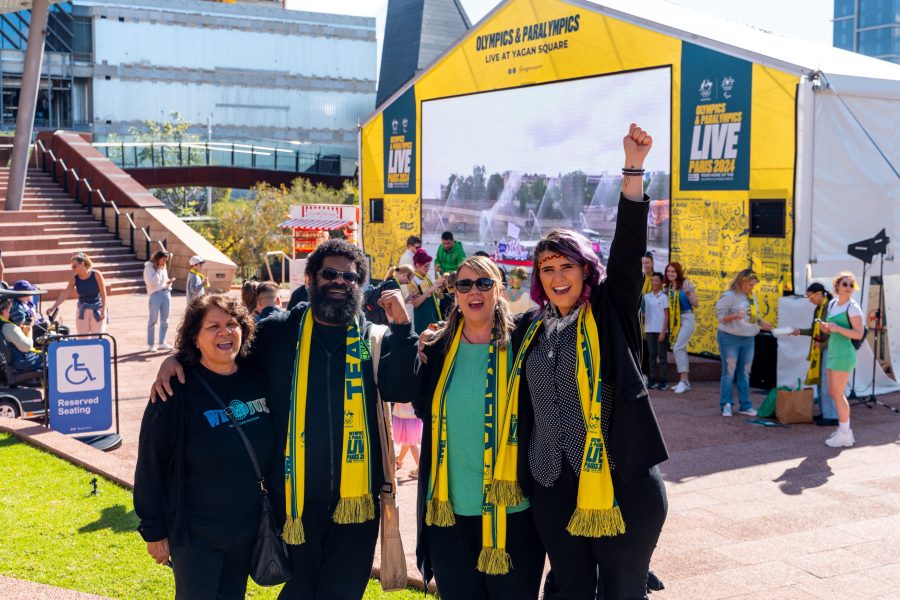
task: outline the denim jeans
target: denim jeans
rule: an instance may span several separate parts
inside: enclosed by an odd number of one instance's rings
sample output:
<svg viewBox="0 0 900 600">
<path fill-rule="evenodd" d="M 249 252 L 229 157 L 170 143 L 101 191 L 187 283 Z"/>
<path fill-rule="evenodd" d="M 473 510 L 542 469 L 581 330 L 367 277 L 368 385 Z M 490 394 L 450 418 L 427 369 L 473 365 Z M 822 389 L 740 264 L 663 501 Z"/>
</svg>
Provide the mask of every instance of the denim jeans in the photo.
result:
<svg viewBox="0 0 900 600">
<path fill-rule="evenodd" d="M 838 417 L 834 401 L 828 389 L 825 365 L 827 358 L 827 348 L 823 348 L 821 355 L 822 372 L 820 382 L 816 390 L 817 395 L 815 403 L 820 405 L 821 413 L 822 417 L 826 419 L 837 419 Z"/>
<path fill-rule="evenodd" d="M 718 330 L 717 337 L 722 363 L 722 374 L 720 386 L 720 408 L 727 404 L 733 404 L 733 388 L 736 380 L 738 390 L 739 410 L 745 410 L 753 407 L 749 397 L 749 375 L 754 355 L 754 336 L 738 336 Z"/>
<path fill-rule="evenodd" d="M 152 294 L 149 298 L 149 317 L 147 335 L 148 346 L 154 346 L 154 332 L 156 323 L 159 322 L 159 344 L 164 342 L 168 327 L 168 320 L 170 309 L 171 295 L 169 290 L 161 290 Z"/>
</svg>

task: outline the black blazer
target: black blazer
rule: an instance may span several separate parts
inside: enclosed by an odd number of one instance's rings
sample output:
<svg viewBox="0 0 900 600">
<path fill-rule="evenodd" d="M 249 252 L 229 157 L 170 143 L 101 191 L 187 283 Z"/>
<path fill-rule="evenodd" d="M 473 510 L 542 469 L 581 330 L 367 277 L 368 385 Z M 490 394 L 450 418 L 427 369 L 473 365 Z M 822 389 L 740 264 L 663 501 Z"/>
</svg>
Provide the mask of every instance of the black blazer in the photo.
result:
<svg viewBox="0 0 900 600">
<path fill-rule="evenodd" d="M 643 278 L 640 259 L 646 251 L 649 197 L 645 196 L 643 202 L 630 201 L 620 196 L 615 234 L 610 251 L 606 279 L 592 290 L 590 301 L 598 329 L 601 357 L 601 374 L 603 385 L 615 387 L 607 445 L 615 466 L 613 473 L 614 481 L 628 481 L 668 459 L 668 453 L 645 387 L 640 369 L 642 346 L 639 319 L 640 300 Z M 529 496 L 532 480 L 528 458 L 528 453 L 534 417 L 530 391 L 525 377 L 520 385 L 518 424 L 519 429 L 518 478 L 524 494 Z M 537 308 L 518 318 L 513 337 L 513 349 L 518 350 L 531 323 L 542 315 Z"/>
</svg>

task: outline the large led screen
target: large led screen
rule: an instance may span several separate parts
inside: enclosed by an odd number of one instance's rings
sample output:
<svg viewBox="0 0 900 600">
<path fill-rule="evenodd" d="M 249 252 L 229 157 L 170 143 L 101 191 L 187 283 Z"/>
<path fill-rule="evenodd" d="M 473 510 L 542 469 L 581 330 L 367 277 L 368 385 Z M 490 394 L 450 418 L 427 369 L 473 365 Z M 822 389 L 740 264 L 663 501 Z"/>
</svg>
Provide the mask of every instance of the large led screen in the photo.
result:
<svg viewBox="0 0 900 600">
<path fill-rule="evenodd" d="M 606 261 L 615 226 L 624 157 L 622 139 L 632 121 L 652 133 L 654 144 L 646 163 L 645 188 L 653 200 L 649 220 L 649 242 L 658 269 L 668 260 L 671 126 L 671 70 L 667 67 L 426 101 L 422 102 L 422 233 L 426 248 L 433 256 L 444 230 L 452 231 L 470 256 L 483 249 L 503 266 L 530 266 L 536 241 L 553 228 L 562 227 L 578 230 L 594 242 L 595 251 Z"/>
</svg>

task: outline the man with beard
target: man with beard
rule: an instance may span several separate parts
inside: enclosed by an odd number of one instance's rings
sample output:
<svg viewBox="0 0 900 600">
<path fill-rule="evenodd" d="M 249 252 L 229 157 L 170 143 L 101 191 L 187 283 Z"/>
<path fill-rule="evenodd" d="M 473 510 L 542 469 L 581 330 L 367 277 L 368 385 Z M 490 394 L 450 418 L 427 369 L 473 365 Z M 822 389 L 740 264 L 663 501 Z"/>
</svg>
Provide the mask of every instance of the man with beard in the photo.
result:
<svg viewBox="0 0 900 600">
<path fill-rule="evenodd" d="M 340 240 L 330 240 L 320 245 L 308 258 L 305 277 L 311 300 L 288 311 L 274 314 L 260 321 L 249 355 L 244 359 L 267 373 L 268 401 L 279 431 L 278 447 L 285 450 L 285 494 L 272 494 L 277 513 L 285 519 L 284 532 L 292 561 L 293 575 L 280 594 L 279 599 L 338 599 L 357 600 L 363 596 L 371 571 L 379 523 L 375 498 L 384 480 L 375 405 L 380 391 L 382 400 L 408 402 L 414 376 L 417 344 L 398 289 L 383 292 L 380 302 L 392 323 L 382 342 L 377 389 L 368 344 L 370 325 L 361 315 L 362 287 L 368 273 L 364 256 L 356 246 Z M 165 399 L 170 394 L 169 379 L 175 375 L 184 380 L 180 365 L 170 358 L 162 365 L 152 392 Z"/>
</svg>

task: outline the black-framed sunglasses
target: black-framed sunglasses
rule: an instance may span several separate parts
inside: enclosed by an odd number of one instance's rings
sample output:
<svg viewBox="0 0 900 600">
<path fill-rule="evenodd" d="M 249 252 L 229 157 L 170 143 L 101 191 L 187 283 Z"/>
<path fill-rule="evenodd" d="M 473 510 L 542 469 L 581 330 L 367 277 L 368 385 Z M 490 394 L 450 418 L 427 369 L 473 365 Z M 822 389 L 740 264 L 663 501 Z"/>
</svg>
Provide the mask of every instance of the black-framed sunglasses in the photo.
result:
<svg viewBox="0 0 900 600">
<path fill-rule="evenodd" d="M 489 291 L 494 287 L 495 282 L 492 278 L 486 277 L 482 277 L 475 280 L 469 279 L 460 279 L 455 282 L 455 289 L 462 293 L 468 293 L 472 290 L 473 286 L 477 287 L 480 291 Z"/>
<path fill-rule="evenodd" d="M 319 272 L 323 279 L 327 281 L 333 281 L 340 277 L 346 282 L 354 284 L 360 283 L 361 277 L 359 273 L 346 271 L 340 271 L 330 268 L 324 268 Z"/>
<path fill-rule="evenodd" d="M 839 284 L 840 287 L 854 288 L 854 284 L 852 281 L 846 280 L 842 280 Z"/>
</svg>

